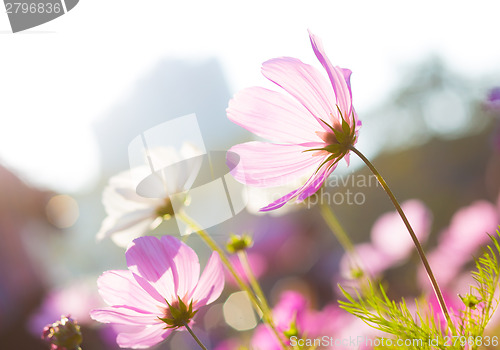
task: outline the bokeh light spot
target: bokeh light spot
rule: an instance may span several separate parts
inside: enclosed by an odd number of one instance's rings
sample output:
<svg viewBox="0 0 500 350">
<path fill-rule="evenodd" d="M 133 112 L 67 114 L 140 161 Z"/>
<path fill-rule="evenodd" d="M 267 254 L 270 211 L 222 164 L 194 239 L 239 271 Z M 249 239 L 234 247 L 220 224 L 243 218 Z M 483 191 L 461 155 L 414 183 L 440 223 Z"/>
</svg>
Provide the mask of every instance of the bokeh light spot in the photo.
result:
<svg viewBox="0 0 500 350">
<path fill-rule="evenodd" d="M 71 227 L 75 224 L 79 216 L 79 208 L 78 204 L 75 199 L 68 195 L 54 195 L 48 202 L 46 206 L 46 212 L 47 220 L 52 224 L 57 227 L 62 229 Z"/>
</svg>

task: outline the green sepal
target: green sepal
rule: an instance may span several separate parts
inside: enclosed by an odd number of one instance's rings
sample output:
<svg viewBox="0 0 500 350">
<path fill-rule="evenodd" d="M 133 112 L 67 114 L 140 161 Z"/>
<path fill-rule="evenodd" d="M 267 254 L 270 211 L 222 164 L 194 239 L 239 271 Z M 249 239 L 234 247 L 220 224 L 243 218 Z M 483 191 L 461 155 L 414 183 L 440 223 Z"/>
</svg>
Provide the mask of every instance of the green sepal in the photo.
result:
<svg viewBox="0 0 500 350">
<path fill-rule="evenodd" d="M 341 154 L 342 146 L 343 145 L 337 144 L 332 144 L 325 147 L 324 146 L 324 150 L 337 156 Z"/>
<path fill-rule="evenodd" d="M 296 315 L 294 315 L 294 317 L 290 325 L 290 327 L 289 329 L 284 331 L 283 334 L 289 339 L 293 336 L 298 337 L 298 331 L 296 323 Z"/>
<path fill-rule="evenodd" d="M 345 118 L 342 118 L 342 129 L 345 135 L 349 135 L 350 137 L 351 133 L 351 128 L 348 123 L 343 119 Z"/>
<path fill-rule="evenodd" d="M 347 135 L 342 131 L 340 131 L 333 129 L 334 134 L 337 140 L 338 144 L 343 144 L 345 141 L 348 134 Z"/>
<path fill-rule="evenodd" d="M 157 318 L 168 325 L 168 326 L 164 328 L 176 328 L 181 327 L 190 322 L 190 320 L 197 314 L 198 310 L 193 312 L 192 303 L 192 299 L 189 304 L 189 308 L 178 295 L 178 306 L 173 306 L 165 299 L 166 302 L 169 307 L 169 310 L 171 317 L 167 317 L 163 318 L 159 317 Z"/>
</svg>

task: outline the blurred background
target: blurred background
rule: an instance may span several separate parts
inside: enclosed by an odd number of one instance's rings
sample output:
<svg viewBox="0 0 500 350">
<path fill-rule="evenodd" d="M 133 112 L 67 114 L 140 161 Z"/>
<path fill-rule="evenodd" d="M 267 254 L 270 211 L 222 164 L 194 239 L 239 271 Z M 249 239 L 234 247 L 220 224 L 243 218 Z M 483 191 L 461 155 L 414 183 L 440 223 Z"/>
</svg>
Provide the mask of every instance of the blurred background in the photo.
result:
<svg viewBox="0 0 500 350">
<path fill-rule="evenodd" d="M 90 309 L 101 305 L 95 282 L 104 270 L 126 268 L 123 250 L 107 239 L 97 242 L 95 237 L 105 216 L 101 195 L 110 177 L 129 168 L 128 144 L 136 135 L 165 121 L 195 112 L 208 150 L 227 150 L 234 144 L 254 139 L 251 134 L 228 121 L 224 112 L 229 100 L 236 91 L 255 84 L 278 90 L 260 74 L 261 63 L 273 57 L 292 56 L 321 69 L 310 46 L 307 28 L 320 37 L 332 64 L 351 69 L 354 105 L 362 122 L 358 147 L 376 164 L 400 200 L 419 199 L 433 215 L 425 250 L 437 250 L 457 211 L 480 203 L 495 213 L 483 230 L 471 223 L 470 228 L 493 233 L 499 221 L 500 151 L 500 110 L 490 91 L 500 85 L 500 55 L 497 20 L 500 6 L 496 1 L 480 1 L 468 6 L 449 1 L 407 4 L 396 1 L 359 2 L 315 1 L 310 3 L 289 1 L 239 3 L 232 1 L 140 2 L 117 0 L 103 2 L 81 1 L 72 12 L 42 26 L 11 35 L 6 15 L 0 14 L 0 214 L 0 349 L 47 349 L 39 337 L 43 326 L 68 313 L 77 318 L 84 330 L 84 350 L 113 349 L 114 331 L 100 327 L 87 316 Z M 309 297 L 312 307 L 320 309 L 337 299 L 343 250 L 323 222 L 316 206 L 272 215 L 256 215 L 248 210 L 209 231 L 223 244 L 229 232 L 254 234 L 253 256 L 264 288 L 274 306 L 282 290 L 297 289 Z M 327 186 L 326 192 L 362 191 L 363 204 L 333 203 L 334 210 L 355 244 L 368 243 L 375 221 L 393 208 L 380 187 L 346 184 Z M 256 320 L 224 320 L 223 304 L 235 289 L 230 284 L 223 296 L 200 319 L 202 337 L 214 348 L 233 330 L 244 330 L 249 339 Z M 383 275 L 392 285 L 391 296 L 415 297 L 425 290 L 418 280 L 418 259 L 411 254 L 395 266 L 384 270 Z M 348 168 L 344 165 L 335 173 L 340 177 L 370 175 L 354 155 Z M 169 339 L 161 348 L 191 349 L 182 333 Z M 187 239 L 205 261 L 209 252 L 194 236 Z"/>
</svg>

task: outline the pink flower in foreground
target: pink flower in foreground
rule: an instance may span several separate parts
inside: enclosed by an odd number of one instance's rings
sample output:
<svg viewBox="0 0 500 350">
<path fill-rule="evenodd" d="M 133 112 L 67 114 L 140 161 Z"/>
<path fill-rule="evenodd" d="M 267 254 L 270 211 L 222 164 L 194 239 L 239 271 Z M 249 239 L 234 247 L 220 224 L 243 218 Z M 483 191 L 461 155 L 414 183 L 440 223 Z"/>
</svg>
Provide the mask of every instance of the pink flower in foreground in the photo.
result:
<svg viewBox="0 0 500 350">
<path fill-rule="evenodd" d="M 178 239 L 171 236 L 165 236 L 160 239 L 147 236 L 135 239 L 126 252 L 128 270 L 106 271 L 98 280 L 99 292 L 109 307 L 92 310 L 91 317 L 99 322 L 116 324 L 120 328 L 116 341 L 120 347 L 137 348 L 146 348 L 161 342 L 175 330 L 185 330 L 184 323 L 189 325 L 193 323 L 193 317 L 200 308 L 216 300 L 220 295 L 224 286 L 223 268 L 216 252 L 212 254 L 201 277 L 198 257 L 192 249 Z"/>
<path fill-rule="evenodd" d="M 315 193 L 344 156 L 349 164 L 349 147 L 355 144 L 361 124 L 353 107 L 350 83 L 351 70 L 333 66 L 325 54 L 321 41 L 311 33 L 309 33 L 313 49 L 318 59 L 325 69 L 330 81 L 317 69 L 294 58 L 288 57 L 275 58 L 263 63 L 262 72 L 264 76 L 282 88 L 293 97 L 260 87 L 253 87 L 242 90 L 229 102 L 227 113 L 230 120 L 256 134 L 273 142 L 250 142 L 234 146 L 229 150 L 239 156 L 239 160 L 233 158 L 229 152 L 228 156 L 232 175 L 240 182 L 257 187 L 274 187 L 304 176 L 309 177 L 305 184 L 261 209 L 267 211 L 282 207 L 285 203 L 294 199 L 300 202 Z"/>
</svg>

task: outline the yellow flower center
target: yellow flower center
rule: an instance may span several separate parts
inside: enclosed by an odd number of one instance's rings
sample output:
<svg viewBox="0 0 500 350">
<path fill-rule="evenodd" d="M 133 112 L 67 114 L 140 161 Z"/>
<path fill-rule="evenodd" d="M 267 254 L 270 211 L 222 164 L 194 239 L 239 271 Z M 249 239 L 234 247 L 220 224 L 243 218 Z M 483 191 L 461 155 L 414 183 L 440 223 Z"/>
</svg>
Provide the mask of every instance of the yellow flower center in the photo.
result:
<svg viewBox="0 0 500 350">
<path fill-rule="evenodd" d="M 172 203 L 169 197 L 166 197 L 162 206 L 160 206 L 156 209 L 156 213 L 158 217 L 160 217 L 164 219 L 170 219 L 174 214 L 174 210 L 172 204 Z"/>
</svg>

